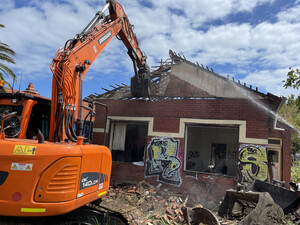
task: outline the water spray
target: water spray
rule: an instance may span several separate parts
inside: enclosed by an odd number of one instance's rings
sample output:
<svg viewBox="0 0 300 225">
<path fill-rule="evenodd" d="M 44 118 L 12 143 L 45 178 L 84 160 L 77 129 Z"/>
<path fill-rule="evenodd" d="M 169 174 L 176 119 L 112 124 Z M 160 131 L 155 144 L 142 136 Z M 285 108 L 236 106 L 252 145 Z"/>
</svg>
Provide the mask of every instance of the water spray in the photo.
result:
<svg viewBox="0 0 300 225">
<path fill-rule="evenodd" d="M 284 131 L 286 130 L 282 128 L 278 128 L 277 126 L 277 122 L 278 118 L 279 114 L 278 116 L 279 111 L 286 100 L 286 98 L 282 98 L 282 99 L 277 109 L 275 118 L 274 123 L 273 129 L 276 130 L 280 131 Z"/>
<path fill-rule="evenodd" d="M 273 125 L 274 130 L 283 131 L 286 129 L 277 127 L 277 123 L 278 119 L 280 120 L 291 128 L 298 133 L 298 138 L 300 138 L 300 131 L 286 120 L 280 116 L 279 117 L 278 113 L 283 104 L 286 100 L 287 99 L 283 98 L 278 107 L 276 113 L 265 106 L 252 97 L 251 95 L 243 90 L 240 90 L 243 88 L 236 86 L 238 85 L 234 82 L 229 80 L 232 85 L 235 89 L 241 93 L 247 98 L 257 105 L 260 108 L 270 113 L 274 116 L 275 121 L 274 122 L 274 127 Z"/>
</svg>

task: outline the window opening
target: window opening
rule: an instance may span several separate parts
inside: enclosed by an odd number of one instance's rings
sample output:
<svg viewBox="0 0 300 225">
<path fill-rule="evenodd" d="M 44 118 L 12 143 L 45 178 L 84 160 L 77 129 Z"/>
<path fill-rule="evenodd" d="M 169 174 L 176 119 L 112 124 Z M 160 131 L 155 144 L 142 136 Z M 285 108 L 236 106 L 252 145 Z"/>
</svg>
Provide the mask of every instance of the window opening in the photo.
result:
<svg viewBox="0 0 300 225">
<path fill-rule="evenodd" d="M 192 125 L 187 126 L 187 130 L 186 141 L 187 141 L 186 148 L 185 169 L 189 171 L 201 172 L 216 173 L 232 176 L 237 176 L 238 148 L 238 128 L 236 127 L 205 126 L 199 126 Z"/>
<path fill-rule="evenodd" d="M 147 139 L 148 124 L 136 123 L 113 123 L 113 133 L 112 148 L 111 146 L 112 151 L 112 155 L 113 161 L 124 162 L 129 162 L 138 165 L 144 165 L 144 160 L 145 150 Z"/>
<path fill-rule="evenodd" d="M 268 139 L 268 144 L 279 145 L 281 145 L 281 140 L 279 139 Z"/>
</svg>

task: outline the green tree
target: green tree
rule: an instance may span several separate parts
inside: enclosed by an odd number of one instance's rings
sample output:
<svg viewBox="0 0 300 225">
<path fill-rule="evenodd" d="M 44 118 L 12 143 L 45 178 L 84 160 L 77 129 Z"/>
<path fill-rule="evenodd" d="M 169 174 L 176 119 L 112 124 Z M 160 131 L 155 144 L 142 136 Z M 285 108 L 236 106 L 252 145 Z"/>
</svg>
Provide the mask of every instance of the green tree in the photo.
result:
<svg viewBox="0 0 300 225">
<path fill-rule="evenodd" d="M 286 120 L 290 122 L 289 123 L 299 130 L 300 128 L 300 112 L 297 104 L 297 100 L 294 95 L 290 95 L 292 96 L 289 96 L 286 102 L 282 107 L 279 112 L 279 115 Z M 296 133 L 292 135 L 291 141 L 292 141 L 291 145 L 292 154 L 299 153 L 300 151 L 300 140 L 298 137 L 298 133 L 297 135 Z"/>
<path fill-rule="evenodd" d="M 4 81 L 4 83 L 8 85 L 8 87 L 12 89 L 12 86 L 8 83 L 6 79 L 8 78 L 12 78 L 14 81 L 16 78 L 16 76 L 12 70 L 6 65 L 3 63 L 8 63 L 15 64 L 15 62 L 12 56 L 15 56 L 16 53 L 6 44 L 0 41 L 0 81 Z M 4 28 L 5 26 L 1 24 L 0 23 L 0 27 Z M 2 92 L 4 91 L 5 93 L 5 89 L 2 88 Z M 0 90 L 1 92 L 1 88 Z"/>
<path fill-rule="evenodd" d="M 280 112 L 283 117 L 289 121 L 299 130 L 300 126 L 300 98 L 299 94 L 295 99 L 295 95 L 291 95 L 288 100 L 286 105 L 283 106 Z M 284 87 L 286 88 L 291 87 L 295 89 L 299 89 L 300 85 L 300 73 L 299 69 L 293 70 L 295 69 L 289 68 L 290 70 L 287 75 L 287 79 L 283 81 L 284 83 Z M 300 169 L 300 165 L 299 161 L 298 161 L 293 162 L 292 160 L 291 175 L 291 179 L 295 182 L 300 182 L 300 174 L 299 176 Z M 297 134 L 293 134 L 291 139 L 291 148 L 292 154 L 300 153 L 300 139 Z"/>
<path fill-rule="evenodd" d="M 295 69 L 295 70 L 290 67 L 290 70 L 287 75 L 287 79 L 285 80 L 283 80 L 285 89 L 286 88 L 291 87 L 295 89 L 299 89 L 300 85 L 300 73 L 299 69 Z M 300 96 L 296 96 L 298 97 L 295 100 L 296 106 L 297 104 L 299 111 L 300 109 Z"/>
</svg>

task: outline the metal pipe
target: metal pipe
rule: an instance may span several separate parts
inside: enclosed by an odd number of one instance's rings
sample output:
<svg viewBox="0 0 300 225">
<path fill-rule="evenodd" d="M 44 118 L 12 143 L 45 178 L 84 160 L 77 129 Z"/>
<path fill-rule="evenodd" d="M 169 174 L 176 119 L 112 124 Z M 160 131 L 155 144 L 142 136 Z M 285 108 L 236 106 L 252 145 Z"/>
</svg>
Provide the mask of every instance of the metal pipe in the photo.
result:
<svg viewBox="0 0 300 225">
<path fill-rule="evenodd" d="M 79 112 L 78 119 L 80 119 L 81 121 L 82 117 L 82 108 L 81 110 L 82 104 L 82 91 L 83 77 L 83 73 L 82 70 L 79 74 L 80 86 L 79 101 L 79 105 L 78 108 Z"/>
<path fill-rule="evenodd" d="M 101 12 L 102 13 L 103 13 L 109 8 L 110 4 L 111 3 L 107 3 L 103 8 Z"/>
<path fill-rule="evenodd" d="M 79 73 L 80 90 L 79 97 L 78 113 L 78 117 L 76 121 L 76 135 L 78 136 L 82 136 L 83 134 L 83 130 L 82 113 L 82 108 L 81 110 L 82 104 L 82 91 L 83 75 L 83 71 L 82 69 Z M 82 66 L 81 68 L 83 68 Z"/>
<path fill-rule="evenodd" d="M 92 127 L 92 123 L 93 115 L 94 105 L 95 105 L 93 101 L 92 106 L 92 108 L 89 113 L 90 113 L 89 129 L 88 134 L 88 138 L 90 141 L 91 143 L 92 139 L 91 141 L 92 137 L 91 139 Z"/>
<path fill-rule="evenodd" d="M 80 34 L 80 38 L 81 37 L 97 25 L 95 24 L 98 24 L 99 20 L 104 18 L 104 12 L 109 8 L 110 4 L 108 2 L 101 11 L 98 11 L 94 17 L 90 22 L 83 30 Z"/>
</svg>

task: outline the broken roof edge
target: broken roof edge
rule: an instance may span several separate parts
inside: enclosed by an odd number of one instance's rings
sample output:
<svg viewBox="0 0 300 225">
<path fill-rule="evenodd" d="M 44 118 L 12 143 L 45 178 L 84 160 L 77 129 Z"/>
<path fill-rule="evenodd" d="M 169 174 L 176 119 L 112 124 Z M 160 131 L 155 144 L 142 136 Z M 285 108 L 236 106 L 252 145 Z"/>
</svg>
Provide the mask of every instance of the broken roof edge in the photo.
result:
<svg viewBox="0 0 300 225">
<path fill-rule="evenodd" d="M 245 86 L 247 85 L 246 84 L 245 82 L 243 86 L 240 82 L 240 80 L 239 79 L 237 83 L 233 77 L 232 80 L 228 77 L 230 76 L 228 74 L 227 77 L 225 77 L 217 73 L 211 68 L 211 70 L 209 70 L 208 66 L 204 67 L 202 63 L 201 66 L 200 66 L 198 62 L 194 63 L 186 59 L 187 58 L 183 55 L 182 57 L 180 54 L 176 54 L 175 52 L 170 49 L 169 52 L 170 58 L 171 56 L 172 61 L 176 62 L 177 61 L 186 62 L 186 63 L 198 68 L 199 69 L 203 71 L 207 72 L 217 77 L 218 78 L 222 79 L 225 81 L 230 81 L 234 83 L 235 84 L 239 85 L 239 87 L 244 88 L 251 91 L 261 95 L 264 96 L 268 96 L 265 93 L 258 91 L 258 86 L 255 90 L 253 89 L 251 84 L 250 87 Z M 274 94 L 273 96 L 275 96 Z"/>
<path fill-rule="evenodd" d="M 160 65 L 156 66 L 152 66 L 152 68 L 158 68 L 150 72 L 151 73 L 150 77 L 152 85 L 157 85 L 157 81 L 163 76 L 169 73 L 172 66 L 179 62 L 184 62 L 188 64 L 214 76 L 225 81 L 232 82 L 239 87 L 256 94 L 264 98 L 270 99 L 272 101 L 276 104 L 280 104 L 282 98 L 277 96 L 270 93 L 265 94 L 265 93 L 259 91 L 257 86 L 256 89 L 252 89 L 252 85 L 249 87 L 246 86 L 247 83 L 241 84 L 240 80 L 236 81 L 232 77 L 232 81 L 227 75 L 227 78 L 217 73 L 212 69 L 210 70 L 206 65 L 206 69 L 201 63 L 201 67 L 198 62 L 194 63 L 186 59 L 184 55 L 182 56 L 178 54 L 171 50 L 169 50 L 169 54 L 170 58 L 160 61 Z M 114 89 L 110 90 L 102 88 L 105 92 L 101 94 L 95 93 L 90 95 L 85 98 L 85 100 L 90 100 L 95 99 L 93 100 L 104 99 L 116 99 L 120 100 L 125 99 L 140 99 L 142 98 L 137 98 L 130 96 L 130 86 L 122 83 L 123 86 L 117 85 L 117 87 L 109 85 Z M 154 96 L 150 96 L 150 98 L 165 99 L 174 99 L 178 97 L 161 96 L 155 95 Z M 194 97 L 183 97 L 181 96 L 177 98 L 183 99 L 196 98 Z M 201 99 L 203 97 L 198 97 Z M 146 97 L 142 99 L 147 99 Z"/>
<path fill-rule="evenodd" d="M 229 77 L 229 75 L 227 75 L 227 78 L 217 73 L 211 68 L 211 70 L 209 70 L 208 66 L 204 67 L 202 63 L 201 66 L 200 66 L 198 62 L 194 63 L 186 59 L 187 58 L 183 55 L 182 57 L 180 54 L 176 54 L 175 52 L 170 49 L 169 52 L 170 58 L 175 62 L 177 61 L 184 62 L 195 67 L 196 67 L 201 70 L 209 73 L 216 77 L 224 80 L 225 81 L 229 81 L 234 83 L 234 84 L 239 86 L 239 87 L 255 93 L 265 98 L 267 98 L 274 102 L 275 102 L 279 105 L 283 98 L 285 97 L 280 97 L 273 94 L 269 92 L 265 93 L 258 91 L 258 87 L 254 90 L 251 85 L 248 87 L 247 87 L 245 82 L 243 86 L 240 82 L 240 80 L 239 79 L 237 83 L 233 77 L 232 80 Z"/>
</svg>

